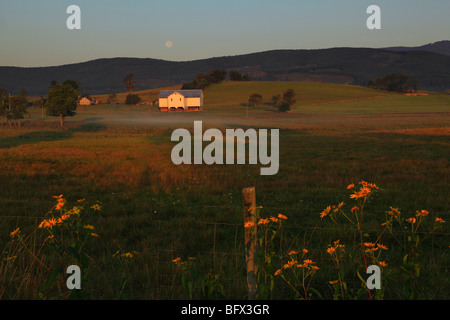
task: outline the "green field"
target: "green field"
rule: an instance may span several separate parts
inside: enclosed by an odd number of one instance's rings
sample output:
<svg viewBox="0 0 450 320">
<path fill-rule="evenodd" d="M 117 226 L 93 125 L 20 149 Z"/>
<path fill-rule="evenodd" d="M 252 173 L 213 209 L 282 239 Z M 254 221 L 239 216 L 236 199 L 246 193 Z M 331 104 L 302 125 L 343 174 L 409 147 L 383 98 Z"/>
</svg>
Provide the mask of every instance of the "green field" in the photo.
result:
<svg viewBox="0 0 450 320">
<path fill-rule="evenodd" d="M 90 259 L 89 272 L 81 297 L 95 299 L 189 299 L 188 289 L 183 287 L 172 259 L 194 257 L 198 271 L 219 276 L 214 283 L 222 285 L 224 295 L 218 294 L 206 298 L 246 299 L 243 245 L 242 187 L 256 186 L 257 204 L 263 206 L 262 215 L 282 213 L 289 217 L 282 237 L 277 248 L 278 256 L 309 243 L 311 252 L 317 249 L 314 257 L 324 265 L 320 277 L 324 299 L 333 297 L 325 283 L 334 277 L 326 273 L 326 245 L 339 238 L 339 233 L 321 225 L 319 214 L 325 207 L 343 201 L 352 206 L 345 186 L 363 180 L 375 183 L 381 188 L 367 205 L 367 224 L 376 223 L 392 205 L 411 217 L 418 210 L 426 209 L 434 216 L 448 221 L 437 234 L 427 239 L 422 258 L 420 283 L 417 287 L 419 297 L 427 299 L 448 299 L 448 241 L 450 156 L 450 95 L 431 93 L 425 96 L 404 96 L 352 86 L 295 82 L 226 82 L 206 89 L 204 112 L 176 113 L 161 113 L 153 106 L 100 105 L 79 108 L 75 117 L 67 119 L 62 129 L 57 118 L 41 118 L 41 109 L 31 109 L 20 128 L 0 127 L 0 245 L 6 255 L 10 232 L 18 227 L 31 233 L 55 203 L 53 196 L 62 194 L 71 204 L 80 199 L 102 202 L 102 214 L 89 218 L 99 236 L 88 249 Z M 203 120 L 203 128 L 280 128 L 280 169 L 276 176 L 259 175 L 260 165 L 173 165 L 170 154 L 175 143 L 169 140 L 174 129 L 185 128 L 191 131 L 195 120 Z M 6 299 L 35 299 L 49 273 L 41 270 L 24 286 L 20 280 L 0 269 L 0 278 L 4 276 L 0 293 Z M 279 113 L 270 103 L 271 97 L 289 88 L 296 90 L 297 106 L 289 113 Z M 289 288 L 279 281 L 273 299 L 290 299 Z M 252 92 L 263 95 L 263 103 L 255 108 L 246 106 Z M 117 252 L 138 252 L 134 259 L 125 262 L 112 256 Z M 401 286 L 385 293 L 387 299 L 402 299 Z M 391 263 L 394 267 L 404 255 L 395 252 Z M 47 295 L 59 296 L 54 287 Z M 198 289 L 193 298 L 204 298 Z M 43 256 L 51 261 L 49 252 L 40 252 Z M 24 269 L 28 260 L 16 263 Z M 5 276 L 10 283 L 5 288 Z M 314 228 L 314 237 L 308 233 Z M 36 249 L 40 238 L 36 236 Z"/>
</svg>

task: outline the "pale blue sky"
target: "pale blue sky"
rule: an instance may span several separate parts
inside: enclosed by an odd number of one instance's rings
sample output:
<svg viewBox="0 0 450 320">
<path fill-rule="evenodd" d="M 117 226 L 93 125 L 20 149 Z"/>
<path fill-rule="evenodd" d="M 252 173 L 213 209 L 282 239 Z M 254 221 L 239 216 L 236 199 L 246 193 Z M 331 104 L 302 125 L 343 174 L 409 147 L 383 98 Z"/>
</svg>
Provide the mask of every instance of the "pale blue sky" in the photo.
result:
<svg viewBox="0 0 450 320">
<path fill-rule="evenodd" d="M 0 66 L 43 66 L 67 64 L 100 58 L 123 57 L 155 58 L 174 61 L 182 61 L 279 49 L 313 49 L 348 46 L 357 47 L 415 46 L 442 40 L 450 40 L 450 0 L 339 0 L 128 0 L 0 0 Z M 366 28 L 367 7 L 373 4 L 380 5 L 382 12 L 382 29 L 371 31 Z M 81 30 L 70 30 L 66 29 L 67 7 L 76 3 L 81 9 Z M 173 42 L 173 47 L 166 48 L 165 43 L 169 40 Z"/>
</svg>

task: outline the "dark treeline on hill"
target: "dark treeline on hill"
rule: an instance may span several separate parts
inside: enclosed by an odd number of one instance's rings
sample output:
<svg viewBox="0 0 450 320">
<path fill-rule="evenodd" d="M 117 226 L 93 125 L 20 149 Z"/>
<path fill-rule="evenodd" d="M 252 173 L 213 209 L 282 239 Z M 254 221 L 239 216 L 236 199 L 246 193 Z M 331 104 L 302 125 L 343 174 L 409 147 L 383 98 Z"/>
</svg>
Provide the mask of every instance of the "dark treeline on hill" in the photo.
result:
<svg viewBox="0 0 450 320">
<path fill-rule="evenodd" d="M 377 78 L 375 81 L 369 81 L 367 86 L 382 90 L 402 93 L 417 92 L 418 88 L 417 80 L 411 79 L 407 75 L 403 74 L 391 74 L 386 76 Z"/>
<path fill-rule="evenodd" d="M 47 94 L 49 83 L 53 80 L 77 79 L 85 92 L 92 94 L 110 94 L 124 91 L 123 80 L 126 75 L 131 73 L 135 75 L 136 91 L 167 86 L 180 85 L 192 82 L 200 74 L 208 75 L 213 70 L 220 70 L 228 73 L 231 79 L 231 70 L 243 74 L 255 81 L 307 81 L 359 85 L 366 86 L 369 81 L 390 74 L 406 74 L 411 78 L 417 80 L 417 86 L 422 90 L 444 91 L 450 89 L 450 56 L 438 53 L 426 51 L 390 51 L 382 49 L 356 48 L 333 48 L 316 50 L 277 50 L 234 56 L 228 56 L 191 61 L 175 62 L 154 59 L 124 58 L 101 59 L 81 63 L 51 67 L 30 68 L 10 67 L 0 67 L 0 86 L 15 94 L 22 88 L 26 89 L 30 95 L 38 96 Z"/>
<path fill-rule="evenodd" d="M 205 74 L 206 73 L 199 73 L 196 77 L 192 82 L 185 83 L 182 87 L 182 89 L 204 89 L 212 84 L 216 84 L 221 82 L 225 80 L 227 73 L 225 70 L 216 69 L 209 72 Z"/>
<path fill-rule="evenodd" d="M 220 83 L 226 79 L 227 75 L 227 71 L 218 69 L 211 71 L 207 73 L 201 73 L 197 74 L 197 75 L 193 81 L 189 82 L 183 84 L 182 89 L 204 89 L 213 84 Z M 229 80 L 234 81 L 249 81 L 250 79 L 249 75 L 243 75 L 237 71 L 233 70 L 229 72 Z"/>
</svg>

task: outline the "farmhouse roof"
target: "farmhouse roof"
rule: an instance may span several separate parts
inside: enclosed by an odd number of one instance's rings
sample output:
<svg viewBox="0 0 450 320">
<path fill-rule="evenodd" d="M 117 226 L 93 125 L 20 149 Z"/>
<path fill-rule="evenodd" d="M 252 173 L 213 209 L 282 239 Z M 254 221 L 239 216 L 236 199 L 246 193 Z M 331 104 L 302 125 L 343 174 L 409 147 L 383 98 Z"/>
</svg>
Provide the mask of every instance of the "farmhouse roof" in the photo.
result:
<svg viewBox="0 0 450 320">
<path fill-rule="evenodd" d="M 166 98 L 168 97 L 175 92 L 177 92 L 184 96 L 185 97 L 201 97 L 202 95 L 202 90 L 161 90 L 159 94 L 159 98 Z"/>
</svg>

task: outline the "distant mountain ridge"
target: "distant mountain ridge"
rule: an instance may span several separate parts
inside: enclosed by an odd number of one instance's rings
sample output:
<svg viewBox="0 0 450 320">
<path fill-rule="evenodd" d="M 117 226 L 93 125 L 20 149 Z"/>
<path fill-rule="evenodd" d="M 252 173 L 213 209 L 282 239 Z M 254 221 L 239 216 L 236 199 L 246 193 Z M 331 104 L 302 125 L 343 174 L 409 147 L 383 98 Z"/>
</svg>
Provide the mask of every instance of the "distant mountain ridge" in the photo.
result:
<svg viewBox="0 0 450 320">
<path fill-rule="evenodd" d="M 31 96 L 46 96 L 51 80 L 62 82 L 67 79 L 80 80 L 82 93 L 103 94 L 122 92 L 126 91 L 122 80 L 128 73 L 134 73 L 136 81 L 136 90 L 141 90 L 182 84 L 193 80 L 198 73 L 202 72 L 206 73 L 214 69 L 235 70 L 250 76 L 251 80 L 258 81 L 308 81 L 360 85 L 366 85 L 368 81 L 392 73 L 403 73 L 417 80 L 420 90 L 444 91 L 450 88 L 450 55 L 430 51 L 436 49 L 443 53 L 450 41 L 444 41 L 438 43 L 421 47 L 400 49 L 399 47 L 382 49 L 360 48 L 337 48 L 310 50 L 276 50 L 233 56 L 226 56 L 199 60 L 178 62 L 147 58 L 118 58 L 100 59 L 84 62 L 59 66 L 27 68 L 17 67 L 0 67 L 0 88 L 6 88 L 15 95 L 21 88 L 25 88 Z"/>
<path fill-rule="evenodd" d="M 414 51 L 426 51 L 433 52 L 450 56 L 450 41 L 441 41 L 437 42 L 431 43 L 421 46 L 415 47 L 394 47 L 384 48 L 384 50 L 395 51 L 399 52 Z"/>
</svg>

